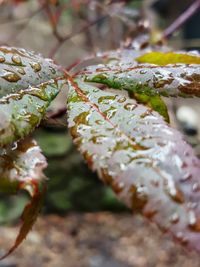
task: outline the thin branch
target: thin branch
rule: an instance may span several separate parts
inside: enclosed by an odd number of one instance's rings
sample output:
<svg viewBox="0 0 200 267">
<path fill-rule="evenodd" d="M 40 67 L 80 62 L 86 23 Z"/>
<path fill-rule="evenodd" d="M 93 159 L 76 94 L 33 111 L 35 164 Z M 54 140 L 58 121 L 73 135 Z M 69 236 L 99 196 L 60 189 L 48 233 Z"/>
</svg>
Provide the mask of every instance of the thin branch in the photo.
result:
<svg viewBox="0 0 200 267">
<path fill-rule="evenodd" d="M 105 15 L 103 16 L 102 16 L 93 21 L 88 23 L 82 27 L 82 28 L 75 32 L 73 32 L 64 37 L 61 38 L 63 39 L 59 41 L 56 45 L 51 51 L 49 56 L 52 58 L 54 57 L 58 49 L 60 49 L 60 48 L 63 44 L 63 43 L 77 35 L 87 30 L 92 26 L 94 26 L 94 25 L 108 17 L 109 16 Z"/>
<path fill-rule="evenodd" d="M 163 33 L 163 37 L 167 39 L 168 38 L 178 29 L 189 19 L 199 10 L 200 6 L 200 0 L 195 0 L 189 7 L 189 8 L 178 17 Z"/>
<path fill-rule="evenodd" d="M 58 31 L 57 26 L 59 19 L 61 15 L 61 12 L 60 12 L 55 15 L 52 12 L 48 3 L 46 1 L 45 10 L 45 11 L 47 15 L 51 25 L 53 34 L 60 43 L 63 39 L 63 37 Z"/>
</svg>

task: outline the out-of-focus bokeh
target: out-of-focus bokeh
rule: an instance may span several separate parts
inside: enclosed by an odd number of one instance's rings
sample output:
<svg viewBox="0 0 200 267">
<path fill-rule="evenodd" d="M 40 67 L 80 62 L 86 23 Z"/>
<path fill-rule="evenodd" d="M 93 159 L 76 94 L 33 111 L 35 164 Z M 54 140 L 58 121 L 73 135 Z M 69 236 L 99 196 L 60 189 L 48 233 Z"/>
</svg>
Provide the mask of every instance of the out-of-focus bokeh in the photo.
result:
<svg viewBox="0 0 200 267">
<path fill-rule="evenodd" d="M 56 266 L 63 267 L 159 267 L 170 266 L 197 267 L 200 263 L 198 257 L 194 254 L 187 254 L 177 245 L 172 243 L 167 237 L 163 237 L 155 227 L 150 225 L 137 215 L 131 216 L 129 212 L 116 198 L 111 189 L 101 183 L 96 175 L 89 170 L 74 147 L 66 127 L 66 115 L 60 119 L 43 121 L 41 127 L 36 130 L 34 135 L 48 160 L 49 165 L 46 171 L 48 179 L 48 192 L 45 199 L 43 214 L 23 245 L 9 258 L 0 263 L 0 267 L 52 267 Z M 195 1 L 189 0 L 180 0 L 175 2 L 171 0 L 135 0 L 130 1 L 88 0 L 32 0 L 28 1 L 18 0 L 0 0 L 0 44 L 19 47 L 35 51 L 53 59 L 58 63 L 68 68 L 80 60 L 91 56 L 101 51 L 116 49 L 123 45 L 128 45 L 130 41 L 141 33 L 151 30 L 152 36 L 157 36 L 165 29 Z M 173 124 L 184 132 L 188 141 L 195 147 L 200 156 L 200 122 L 198 116 L 200 110 L 198 100 L 177 100 L 167 100 Z M 4 226 L 0 227 L 0 251 L 4 251 L 15 237 L 17 229 L 16 223 L 27 200 L 27 196 L 22 194 L 8 198 L 5 194 L 0 196 L 0 223 Z M 200 12 L 196 12 L 169 40 L 168 44 L 177 49 L 200 49 Z M 58 97 L 50 108 L 50 112 L 59 109 L 63 109 L 65 105 L 66 87 Z M 11 222 L 13 226 L 5 225 Z"/>
</svg>

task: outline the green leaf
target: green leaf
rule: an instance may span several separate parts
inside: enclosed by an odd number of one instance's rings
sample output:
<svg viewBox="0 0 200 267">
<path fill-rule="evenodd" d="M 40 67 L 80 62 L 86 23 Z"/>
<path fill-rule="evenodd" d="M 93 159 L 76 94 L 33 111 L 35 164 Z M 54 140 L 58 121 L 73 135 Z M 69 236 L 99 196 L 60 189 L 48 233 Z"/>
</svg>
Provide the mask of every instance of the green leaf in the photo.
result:
<svg viewBox="0 0 200 267">
<path fill-rule="evenodd" d="M 63 78 L 58 66 L 55 65 L 51 60 L 42 58 L 42 57 L 21 49 L 5 47 L 0 47 L 0 147 L 4 146 L 27 135 L 39 124 L 45 113 L 47 108 L 51 102 L 59 92 L 64 83 Z"/>
<path fill-rule="evenodd" d="M 189 248 L 194 248 L 200 252 L 199 241 L 200 243 L 200 209 L 198 204 L 200 199 L 200 186 L 199 181 L 200 161 L 195 155 L 191 147 L 183 141 L 183 136 L 176 130 L 170 127 L 159 114 L 144 106 L 137 104 L 135 100 L 130 99 L 113 92 L 104 91 L 80 81 L 75 82 L 70 80 L 70 89 L 68 97 L 68 122 L 71 134 L 75 143 L 90 167 L 97 172 L 102 180 L 106 183 L 110 185 L 122 201 L 135 211 L 138 211 L 150 220 L 155 222 L 164 232 L 168 231 L 178 240 Z"/>
<path fill-rule="evenodd" d="M 12 147 L 5 149 L 1 149 L 0 158 L 0 191 L 6 193 L 16 193 L 20 190 L 24 190 L 28 191 L 31 197 L 31 201 L 25 208 L 22 215 L 22 225 L 19 233 L 14 244 L 8 252 L 0 258 L 1 259 L 6 257 L 17 248 L 19 244 L 23 241 L 33 225 L 41 208 L 43 197 L 46 189 L 45 184 L 46 179 L 42 171 L 47 165 L 46 161 L 35 141 L 27 139 L 16 143 L 14 147 Z"/>
<path fill-rule="evenodd" d="M 147 63 L 154 64 L 158 65 L 163 66 L 170 64 L 175 64 L 179 63 L 188 64 L 200 64 L 200 56 L 198 55 L 194 55 L 190 54 L 173 52 L 169 52 L 165 53 L 166 52 L 162 52 L 152 51 L 154 52 L 147 53 L 137 58 L 136 59 L 137 62 L 142 63 Z"/>
<path fill-rule="evenodd" d="M 151 96 L 146 95 L 144 94 L 130 93 L 130 97 L 131 97 L 137 100 L 138 102 L 139 103 L 144 104 L 156 111 L 161 115 L 163 116 L 166 122 L 169 122 L 170 120 L 166 104 L 165 103 L 161 98 L 159 95 Z"/>
<path fill-rule="evenodd" d="M 162 66 L 158 66 L 146 64 L 139 64 L 121 61 L 120 63 L 113 64 L 92 66 L 87 68 L 80 74 L 84 77 L 85 81 L 94 82 L 98 83 L 105 84 L 110 87 L 123 90 L 124 89 L 134 93 L 143 94 L 151 96 L 157 95 L 168 96 L 181 96 L 185 97 L 196 96 L 200 97 L 200 69 L 199 65 L 195 64 L 188 65 L 184 64 Z"/>
</svg>

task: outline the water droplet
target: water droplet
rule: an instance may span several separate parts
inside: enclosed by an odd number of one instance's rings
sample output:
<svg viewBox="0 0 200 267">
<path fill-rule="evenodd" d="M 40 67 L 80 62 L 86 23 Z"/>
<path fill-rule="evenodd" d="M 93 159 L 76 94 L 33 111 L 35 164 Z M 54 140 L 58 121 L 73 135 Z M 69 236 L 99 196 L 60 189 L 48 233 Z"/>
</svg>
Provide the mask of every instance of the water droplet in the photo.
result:
<svg viewBox="0 0 200 267">
<path fill-rule="evenodd" d="M 116 99 L 116 96 L 111 96 L 107 95 L 109 96 L 103 96 L 99 97 L 98 102 L 98 103 L 105 104 L 109 104 L 114 100 Z"/>
<path fill-rule="evenodd" d="M 16 65 L 21 65 L 22 63 L 21 58 L 17 55 L 13 55 L 12 58 L 13 63 L 18 64 Z"/>
<path fill-rule="evenodd" d="M 187 205 L 188 208 L 191 209 L 195 209 L 196 208 L 198 204 L 195 202 L 188 202 Z"/>
<path fill-rule="evenodd" d="M 184 202 L 184 198 L 183 194 L 180 190 L 176 189 L 176 193 L 173 195 L 174 194 L 171 195 L 172 199 L 176 200 L 175 201 L 179 203 L 183 203 Z"/>
<path fill-rule="evenodd" d="M 56 70 L 52 67 L 49 67 L 50 70 L 52 74 L 56 74 Z"/>
<path fill-rule="evenodd" d="M 12 145 L 11 150 L 13 150 L 17 149 L 18 145 L 17 141 L 16 143 L 15 141 Z"/>
<path fill-rule="evenodd" d="M 123 171 L 126 169 L 126 165 L 124 163 L 120 163 L 120 170 Z"/>
<path fill-rule="evenodd" d="M 142 113 L 140 117 L 143 118 L 144 118 L 152 114 L 151 110 L 146 110 L 143 114 Z"/>
<path fill-rule="evenodd" d="M 145 70 L 140 70 L 140 74 L 146 74 L 148 72 Z"/>
<path fill-rule="evenodd" d="M 200 189 L 200 187 L 199 183 L 194 183 L 192 187 L 193 192 L 198 192 Z"/>
<path fill-rule="evenodd" d="M 105 114 L 107 118 L 111 119 L 114 115 L 115 116 L 117 109 L 111 106 L 108 110 L 104 111 L 104 115 Z"/>
<path fill-rule="evenodd" d="M 176 213 L 175 213 L 171 216 L 170 221 L 175 224 L 176 223 L 178 223 L 179 219 L 179 215 Z"/>
<path fill-rule="evenodd" d="M 0 63 L 6 62 L 5 61 L 5 57 L 1 56 L 0 57 Z"/>
<path fill-rule="evenodd" d="M 188 214 L 189 218 L 189 224 L 190 226 L 194 226 L 195 225 L 197 221 L 196 216 L 194 212 L 195 211 L 189 211 L 189 216 Z"/>
<path fill-rule="evenodd" d="M 148 196 L 145 191 L 147 190 L 143 190 L 143 192 L 138 192 L 138 188 L 134 185 L 131 185 L 129 191 L 130 195 L 131 193 L 131 198 L 132 208 L 136 210 L 137 209 L 142 209 L 146 204 L 148 200 Z"/>
<path fill-rule="evenodd" d="M 182 203 L 184 202 L 184 197 L 182 192 L 177 188 L 172 175 L 164 171 L 160 171 L 164 178 L 165 178 L 164 183 L 164 184 L 166 187 L 166 189 L 168 193 L 173 200 L 177 202 Z"/>
<path fill-rule="evenodd" d="M 147 188 L 144 186 L 141 186 L 137 187 L 137 195 L 139 196 L 143 196 L 147 194 Z"/>
<path fill-rule="evenodd" d="M 193 211 L 189 211 L 189 223 L 188 221 L 189 227 L 190 229 L 197 232 L 200 232 L 200 219 L 196 217 L 195 213 Z"/>
<path fill-rule="evenodd" d="M 185 181 L 191 178 L 193 176 L 189 173 L 185 173 L 183 176 L 182 178 L 181 176 L 181 181 Z"/>
<path fill-rule="evenodd" d="M 20 73 L 21 75 L 25 75 L 26 74 L 24 69 L 23 68 L 19 68 L 17 69 L 18 73 Z"/>
<path fill-rule="evenodd" d="M 135 109 L 136 107 L 136 105 L 131 103 L 128 103 L 124 105 L 124 108 L 129 111 L 131 111 Z"/>
<path fill-rule="evenodd" d="M 30 63 L 30 64 L 32 68 L 32 70 L 33 68 L 35 72 L 37 72 L 41 70 L 41 65 L 40 64 L 36 62 L 34 62 Z"/>
<path fill-rule="evenodd" d="M 21 79 L 19 75 L 13 72 L 9 72 L 5 74 L 1 77 L 10 82 L 16 82 L 20 80 Z"/>
<path fill-rule="evenodd" d="M 186 238 L 182 232 L 178 232 L 176 236 L 179 241 L 183 244 L 186 244 L 188 241 L 187 236 Z"/>
<path fill-rule="evenodd" d="M 124 97 L 122 97 L 117 100 L 118 103 L 122 103 L 126 101 L 126 98 Z"/>
<path fill-rule="evenodd" d="M 96 120 L 95 123 L 99 125 L 102 125 L 106 123 L 102 120 Z"/>
</svg>

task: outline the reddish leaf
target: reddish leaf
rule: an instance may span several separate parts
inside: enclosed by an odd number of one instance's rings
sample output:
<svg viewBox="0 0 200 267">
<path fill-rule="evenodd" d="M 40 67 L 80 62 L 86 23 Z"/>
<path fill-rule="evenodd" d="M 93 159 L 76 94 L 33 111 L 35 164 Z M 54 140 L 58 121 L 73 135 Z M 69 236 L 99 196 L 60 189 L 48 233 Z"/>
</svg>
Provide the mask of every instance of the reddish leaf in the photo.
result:
<svg viewBox="0 0 200 267">
<path fill-rule="evenodd" d="M 38 185 L 37 183 L 35 188 L 36 190 L 31 199 L 30 203 L 26 205 L 26 206 L 23 211 L 21 218 L 22 220 L 22 224 L 19 232 L 14 244 L 9 250 L 6 254 L 1 257 L 0 256 L 0 260 L 2 260 L 11 254 L 21 243 L 24 240 L 31 229 L 36 220 L 39 213 L 41 209 L 43 201 L 43 197 L 44 197 L 46 191 L 46 187 L 44 185 L 44 188 L 40 191 L 38 187 Z M 23 189 L 23 188 L 24 187 L 20 188 Z"/>
<path fill-rule="evenodd" d="M 16 143 L 15 147 L 5 150 L 6 149 L 1 150 L 0 159 L 0 191 L 12 193 L 15 193 L 22 189 L 27 190 L 31 197 L 31 201 L 25 208 L 22 215 L 22 225 L 19 233 L 14 244 L 8 252 L 3 256 L 0 259 L 2 259 L 6 257 L 15 250 L 22 241 L 23 241 L 33 225 L 41 208 L 42 200 L 45 192 L 45 188 L 44 181 L 45 183 L 44 175 L 42 172 L 47 165 L 46 161 L 35 141 L 32 141 L 27 139 L 27 140 Z"/>
</svg>

